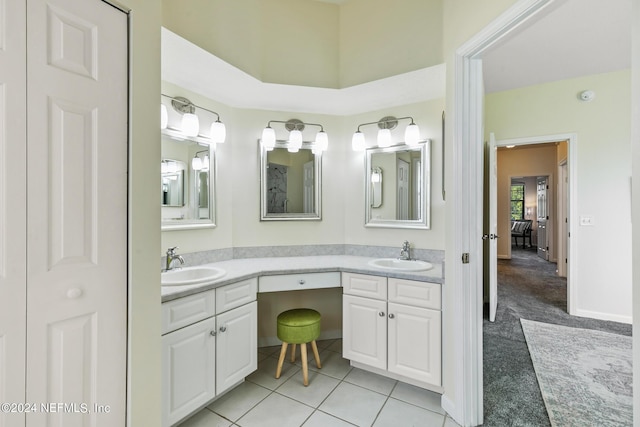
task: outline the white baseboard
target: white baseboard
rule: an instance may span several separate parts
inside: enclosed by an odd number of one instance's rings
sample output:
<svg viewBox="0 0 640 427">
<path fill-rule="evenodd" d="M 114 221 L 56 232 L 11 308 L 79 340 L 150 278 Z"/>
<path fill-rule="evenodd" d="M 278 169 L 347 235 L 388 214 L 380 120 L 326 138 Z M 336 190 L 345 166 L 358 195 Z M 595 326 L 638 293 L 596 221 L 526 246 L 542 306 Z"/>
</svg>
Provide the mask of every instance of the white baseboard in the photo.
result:
<svg viewBox="0 0 640 427">
<path fill-rule="evenodd" d="M 611 321 L 628 324 L 632 324 L 632 316 L 625 316 L 586 310 L 577 309 L 573 315 L 581 317 L 591 318 L 601 320 Z"/>
<path fill-rule="evenodd" d="M 497 256 L 498 259 L 504 259 L 508 260 L 511 259 L 511 256 L 506 255 L 502 254 L 503 255 L 499 254 Z"/>
<path fill-rule="evenodd" d="M 275 336 L 269 337 L 258 337 L 258 347 L 265 347 L 281 345 L 283 343 Z M 318 340 L 335 339 L 342 338 L 342 329 L 334 330 L 322 331 Z"/>
<path fill-rule="evenodd" d="M 445 412 L 460 425 L 464 425 L 461 423 L 461 417 L 457 413 L 455 404 L 450 400 L 446 394 L 443 394 L 441 398 L 441 406 Z"/>
</svg>

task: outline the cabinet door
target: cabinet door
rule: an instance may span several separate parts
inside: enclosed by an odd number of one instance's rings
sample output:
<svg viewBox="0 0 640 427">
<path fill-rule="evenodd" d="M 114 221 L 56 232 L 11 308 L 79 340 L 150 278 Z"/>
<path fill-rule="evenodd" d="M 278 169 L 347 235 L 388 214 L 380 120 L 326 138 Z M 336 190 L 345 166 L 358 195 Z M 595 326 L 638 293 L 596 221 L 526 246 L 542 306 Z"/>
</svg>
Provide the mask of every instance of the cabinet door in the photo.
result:
<svg viewBox="0 0 640 427">
<path fill-rule="evenodd" d="M 439 386 L 441 385 L 441 311 L 414 307 L 392 303 L 388 303 L 388 371 L 427 383 Z"/>
<path fill-rule="evenodd" d="M 363 298 L 349 295 L 343 295 L 343 357 L 347 359 L 385 370 L 387 366 L 387 331 L 386 302 L 367 298 Z"/>
<path fill-rule="evenodd" d="M 215 397 L 215 378 L 216 318 L 210 318 L 190 326 L 168 334 L 162 337 L 162 385 L 163 401 L 162 426 L 168 427 L 191 413 Z"/>
<path fill-rule="evenodd" d="M 218 329 L 217 334 L 217 346 L 216 359 L 217 365 L 216 374 L 217 380 L 216 385 L 217 393 L 220 394 L 257 369 L 257 301 L 250 303 L 217 316 Z"/>
</svg>

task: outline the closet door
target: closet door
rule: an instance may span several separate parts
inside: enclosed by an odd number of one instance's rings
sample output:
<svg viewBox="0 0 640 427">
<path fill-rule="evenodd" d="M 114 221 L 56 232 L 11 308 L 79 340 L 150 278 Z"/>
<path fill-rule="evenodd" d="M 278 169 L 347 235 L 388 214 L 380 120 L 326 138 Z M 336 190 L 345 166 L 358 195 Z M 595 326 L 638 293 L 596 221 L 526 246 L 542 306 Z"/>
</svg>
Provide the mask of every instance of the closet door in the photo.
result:
<svg viewBox="0 0 640 427">
<path fill-rule="evenodd" d="M 28 161 L 27 278 L 27 402 L 46 402 L 69 404 L 55 412 L 27 414 L 27 426 L 125 426 L 126 372 L 127 262 L 127 15 L 100 0 L 27 0 L 28 37 L 27 42 Z"/>
<path fill-rule="evenodd" d="M 26 92 L 26 14 L 24 1 L 0 0 L 0 44 L 0 403 L 25 401 L 25 366 L 26 254 Z M 0 412 L 0 427 L 24 426 L 24 414 Z"/>
</svg>

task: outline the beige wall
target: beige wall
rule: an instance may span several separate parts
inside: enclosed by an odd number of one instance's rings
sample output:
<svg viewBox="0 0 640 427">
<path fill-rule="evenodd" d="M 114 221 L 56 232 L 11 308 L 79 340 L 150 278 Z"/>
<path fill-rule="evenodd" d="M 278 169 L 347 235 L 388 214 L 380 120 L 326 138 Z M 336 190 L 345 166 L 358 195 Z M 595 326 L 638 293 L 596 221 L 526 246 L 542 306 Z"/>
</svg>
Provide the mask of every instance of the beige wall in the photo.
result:
<svg viewBox="0 0 640 427">
<path fill-rule="evenodd" d="M 632 269 L 631 246 L 631 154 L 630 133 L 631 125 L 630 70 L 572 79 L 486 95 L 486 130 L 494 132 L 498 140 L 512 138 L 571 133 L 577 134 L 577 162 L 568 166 L 576 175 L 574 200 L 576 216 L 568 220 L 577 226 L 570 240 L 570 248 L 577 262 L 576 277 L 570 277 L 571 283 L 577 286 L 575 305 L 577 315 L 630 322 L 632 313 L 631 299 L 632 293 L 631 279 Z M 579 101 L 577 95 L 587 88 L 596 92 L 596 98 L 590 102 Z M 591 216 L 594 220 L 594 226 L 579 226 L 580 216 Z"/>
</svg>

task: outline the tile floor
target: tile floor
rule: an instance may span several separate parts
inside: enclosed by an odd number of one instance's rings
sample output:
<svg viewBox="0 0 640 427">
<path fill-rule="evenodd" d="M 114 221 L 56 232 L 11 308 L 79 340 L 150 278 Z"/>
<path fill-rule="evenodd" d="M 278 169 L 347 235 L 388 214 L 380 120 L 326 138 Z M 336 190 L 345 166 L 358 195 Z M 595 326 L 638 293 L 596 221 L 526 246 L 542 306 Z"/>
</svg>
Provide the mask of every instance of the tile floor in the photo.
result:
<svg viewBox="0 0 640 427">
<path fill-rule="evenodd" d="M 347 360 L 341 357 L 342 340 L 318 341 L 322 369 L 317 369 L 309 345 L 309 387 L 303 387 L 299 349 L 295 365 L 288 362 L 289 351 L 280 380 L 274 378 L 280 346 L 260 348 L 258 352 L 258 370 L 249 376 L 245 382 L 182 423 L 179 427 L 290 427 L 390 426 L 395 427 L 411 426 L 438 427 L 454 427 L 458 425 L 440 408 L 440 395 L 432 392 L 352 367 Z"/>
</svg>

